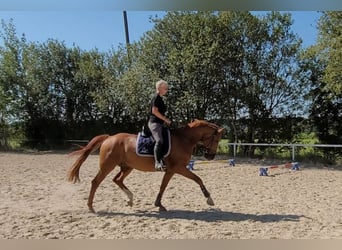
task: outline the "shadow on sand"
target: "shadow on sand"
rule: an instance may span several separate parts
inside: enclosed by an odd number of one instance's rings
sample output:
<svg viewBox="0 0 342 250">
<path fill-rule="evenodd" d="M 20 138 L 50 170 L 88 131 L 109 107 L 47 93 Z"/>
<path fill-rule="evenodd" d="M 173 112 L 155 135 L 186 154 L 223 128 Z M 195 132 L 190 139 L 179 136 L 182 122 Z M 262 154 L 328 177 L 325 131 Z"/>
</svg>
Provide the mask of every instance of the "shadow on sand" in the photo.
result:
<svg viewBox="0 0 342 250">
<path fill-rule="evenodd" d="M 210 210 L 200 211 L 176 210 L 170 210 L 166 212 L 141 211 L 137 211 L 132 213 L 110 212 L 99 211 L 96 215 L 103 217 L 129 216 L 144 217 L 161 219 L 176 219 L 193 220 L 209 222 L 230 221 L 252 221 L 266 223 L 284 221 L 298 221 L 306 216 L 301 215 L 285 214 L 262 214 L 258 215 L 254 214 L 239 213 L 222 211 L 217 209 L 208 209 Z"/>
</svg>

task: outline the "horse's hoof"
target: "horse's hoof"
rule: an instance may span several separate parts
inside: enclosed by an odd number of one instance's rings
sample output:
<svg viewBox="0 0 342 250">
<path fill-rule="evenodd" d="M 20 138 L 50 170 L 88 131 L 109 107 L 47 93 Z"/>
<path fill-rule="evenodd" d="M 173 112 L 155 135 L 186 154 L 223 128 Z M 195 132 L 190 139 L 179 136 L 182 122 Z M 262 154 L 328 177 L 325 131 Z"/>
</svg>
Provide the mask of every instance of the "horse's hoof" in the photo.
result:
<svg viewBox="0 0 342 250">
<path fill-rule="evenodd" d="M 210 196 L 207 200 L 207 204 L 211 206 L 214 206 L 214 203 L 211 197 Z"/>
<path fill-rule="evenodd" d="M 89 208 L 89 212 L 92 213 L 96 213 L 94 209 L 93 208 Z"/>
<path fill-rule="evenodd" d="M 163 206 L 159 206 L 159 212 L 165 212 L 168 210 Z"/>
<path fill-rule="evenodd" d="M 127 206 L 128 206 L 132 207 L 133 205 L 133 201 L 129 201 L 127 202 Z"/>
</svg>

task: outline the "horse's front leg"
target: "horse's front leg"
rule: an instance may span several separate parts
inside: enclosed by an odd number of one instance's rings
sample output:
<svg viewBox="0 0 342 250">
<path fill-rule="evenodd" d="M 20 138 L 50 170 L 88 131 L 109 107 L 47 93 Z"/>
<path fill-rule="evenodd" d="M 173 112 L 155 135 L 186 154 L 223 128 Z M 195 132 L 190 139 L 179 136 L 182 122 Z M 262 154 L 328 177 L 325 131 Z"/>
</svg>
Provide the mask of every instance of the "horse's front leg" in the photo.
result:
<svg viewBox="0 0 342 250">
<path fill-rule="evenodd" d="M 202 186 L 201 184 L 200 187 L 204 195 L 207 199 L 207 204 L 213 206 L 214 204 L 213 200 L 210 195 L 210 194 L 207 190 L 203 183 L 202 182 Z"/>
<path fill-rule="evenodd" d="M 214 204 L 213 200 L 210 195 L 210 194 L 203 183 L 203 182 L 200 177 L 199 177 L 195 174 L 186 168 L 181 168 L 177 173 L 195 181 L 200 187 L 202 192 L 207 199 L 207 204 L 211 206 L 215 205 Z"/>
<path fill-rule="evenodd" d="M 161 204 L 161 200 L 164 192 L 171 178 L 171 177 L 175 174 L 167 171 L 164 175 L 162 181 L 159 192 L 155 201 L 155 206 L 159 207 L 159 211 L 167 211 L 165 207 Z"/>
</svg>

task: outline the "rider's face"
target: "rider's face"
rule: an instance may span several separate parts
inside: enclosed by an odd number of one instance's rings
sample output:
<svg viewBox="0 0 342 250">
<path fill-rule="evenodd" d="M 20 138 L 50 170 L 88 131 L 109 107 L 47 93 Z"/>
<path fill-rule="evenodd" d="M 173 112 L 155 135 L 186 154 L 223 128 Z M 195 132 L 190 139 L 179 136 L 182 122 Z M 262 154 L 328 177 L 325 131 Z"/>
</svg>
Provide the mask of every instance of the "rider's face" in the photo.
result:
<svg viewBox="0 0 342 250">
<path fill-rule="evenodd" d="M 159 88 L 159 93 L 162 97 L 163 96 L 167 93 L 168 89 L 168 85 L 164 84 L 162 84 Z"/>
</svg>

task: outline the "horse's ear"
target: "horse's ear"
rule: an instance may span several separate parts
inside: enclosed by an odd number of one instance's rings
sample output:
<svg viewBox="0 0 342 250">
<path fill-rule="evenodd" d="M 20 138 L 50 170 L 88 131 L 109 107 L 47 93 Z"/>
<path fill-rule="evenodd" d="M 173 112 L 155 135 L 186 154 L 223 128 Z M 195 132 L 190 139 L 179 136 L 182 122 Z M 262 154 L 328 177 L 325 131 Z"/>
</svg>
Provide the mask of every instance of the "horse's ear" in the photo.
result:
<svg viewBox="0 0 342 250">
<path fill-rule="evenodd" d="M 219 133 L 222 133 L 224 130 L 224 128 L 220 128 L 216 131 Z"/>
</svg>

